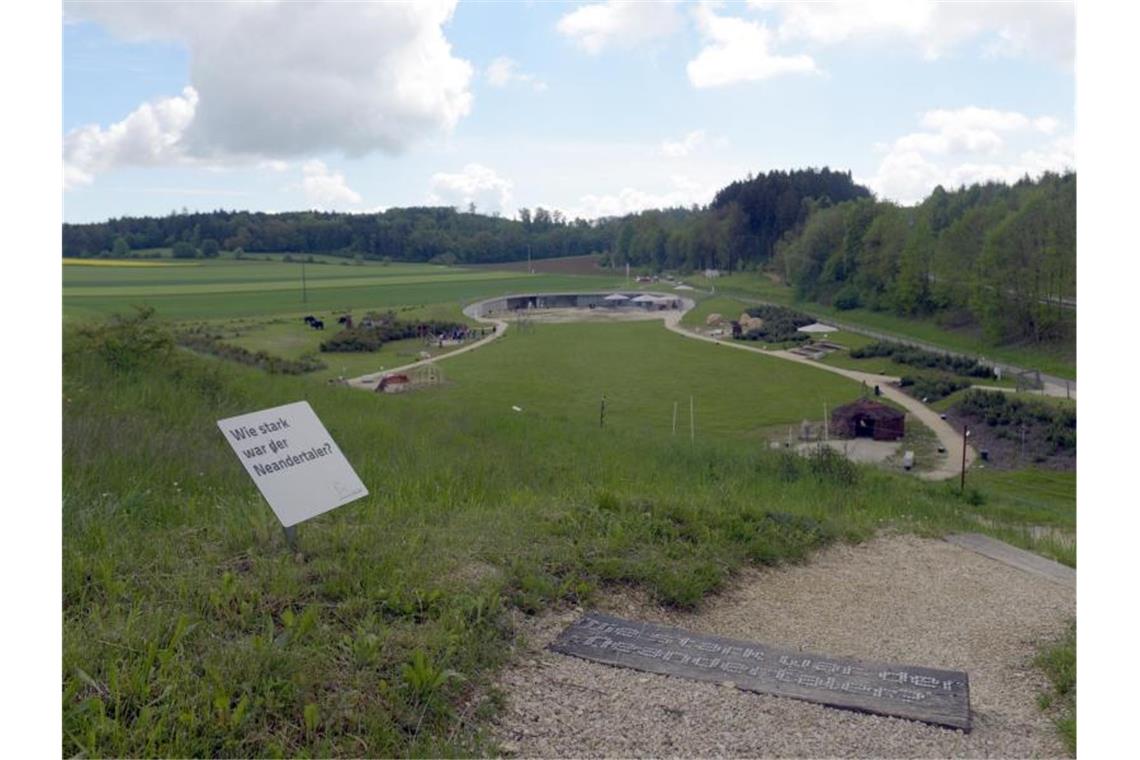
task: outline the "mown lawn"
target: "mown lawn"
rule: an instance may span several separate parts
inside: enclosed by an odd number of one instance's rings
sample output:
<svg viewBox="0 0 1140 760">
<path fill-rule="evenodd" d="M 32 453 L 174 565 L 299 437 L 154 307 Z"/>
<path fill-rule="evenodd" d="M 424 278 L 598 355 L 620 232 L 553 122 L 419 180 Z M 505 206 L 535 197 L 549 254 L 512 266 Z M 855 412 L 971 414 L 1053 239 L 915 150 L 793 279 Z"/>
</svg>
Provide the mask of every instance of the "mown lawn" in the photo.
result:
<svg viewBox="0 0 1140 760">
<path fill-rule="evenodd" d="M 689 438 L 689 399 L 693 398 L 696 436 L 728 439 L 751 436 L 764 427 L 821 419 L 825 403 L 832 407 L 856 399 L 863 390 L 857 382 L 785 361 L 688 339 L 664 330 L 658 321 L 611 324 L 582 324 L 538 325 L 527 331 L 512 329 L 499 342 L 440 364 L 450 384 L 440 395 L 456 399 L 458 404 L 484 406 L 489 414 L 508 414 L 512 405 L 523 407 L 526 420 L 537 418 L 592 427 L 599 424 L 601 398 L 606 397 L 606 428 L 654 438 L 672 434 L 673 404 L 678 408 L 677 437 Z M 385 399 L 386 404 L 434 404 L 437 400 L 418 396 L 413 399 Z"/>
</svg>

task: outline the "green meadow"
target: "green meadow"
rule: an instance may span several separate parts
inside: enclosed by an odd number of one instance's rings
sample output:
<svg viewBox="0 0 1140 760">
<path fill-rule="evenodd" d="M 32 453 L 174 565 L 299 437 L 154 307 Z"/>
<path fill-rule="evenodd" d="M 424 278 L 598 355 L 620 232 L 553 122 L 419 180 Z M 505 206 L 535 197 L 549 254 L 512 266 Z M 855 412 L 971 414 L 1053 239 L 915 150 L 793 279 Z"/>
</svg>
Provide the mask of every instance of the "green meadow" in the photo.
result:
<svg viewBox="0 0 1140 760">
<path fill-rule="evenodd" d="M 619 277 L 548 274 L 532 275 L 506 271 L 460 269 L 423 264 L 305 264 L 303 287 L 301 262 L 212 260 L 195 267 L 154 267 L 64 266 L 63 271 L 63 293 L 64 319 L 69 321 L 108 316 L 137 304 L 153 306 L 162 319 L 209 319 L 264 315 L 320 309 L 337 311 L 383 309 L 401 306 L 462 302 L 520 291 L 550 291 L 615 287 L 624 282 Z"/>
<path fill-rule="evenodd" d="M 1046 473 L 971 473 L 967 489 L 848 462 L 837 454 L 802 456 L 768 447 L 768 435 L 861 394 L 860 384 L 806 366 L 684 338 L 653 322 L 516 325 L 489 346 L 440 362 L 441 385 L 389 396 L 324 383 L 338 368 L 302 376 L 275 375 L 175 347 L 171 330 L 204 319 L 236 343 L 290 357 L 310 352 L 322 336 L 299 323 L 304 313 L 395 308 L 406 317 L 458 318 L 460 305 L 489 292 L 604 286 L 608 279 L 552 275 L 484 279 L 433 267 L 308 265 L 305 276 L 323 283 L 300 305 L 298 292 L 257 286 L 287 280 L 298 264 L 211 262 L 184 269 L 66 268 L 63 400 L 63 753 L 70 756 L 444 756 L 498 753 L 485 728 L 503 706 L 492 680 L 518 635 L 512 620 L 563 604 L 589 604 L 614 588 L 638 587 L 662 605 L 691 609 L 727 585 L 741 567 L 804 561 L 819 547 L 888 530 L 935 536 L 954 530 L 984 531 L 1072 564 L 1075 510 L 1069 481 Z M 218 419 L 303 399 L 310 403 L 367 486 L 370 495 L 300 525 L 296 552 L 286 548 L 279 524 L 215 427 Z M 416 347 L 391 344 L 360 361 L 394 363 Z M 138 301 L 156 305 L 156 317 L 104 319 Z"/>
</svg>

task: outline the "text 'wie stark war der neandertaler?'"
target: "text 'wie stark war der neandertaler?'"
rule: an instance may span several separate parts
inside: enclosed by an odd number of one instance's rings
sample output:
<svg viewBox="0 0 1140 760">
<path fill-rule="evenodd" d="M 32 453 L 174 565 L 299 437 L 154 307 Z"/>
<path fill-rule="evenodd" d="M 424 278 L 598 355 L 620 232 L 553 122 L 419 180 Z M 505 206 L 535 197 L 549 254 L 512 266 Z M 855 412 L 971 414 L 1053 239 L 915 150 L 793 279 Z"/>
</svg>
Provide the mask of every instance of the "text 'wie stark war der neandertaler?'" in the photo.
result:
<svg viewBox="0 0 1140 760">
<path fill-rule="evenodd" d="M 308 403 L 303 401 L 221 420 L 217 423 L 235 453 L 272 509 L 286 528 L 369 494 L 367 489 Z"/>
</svg>

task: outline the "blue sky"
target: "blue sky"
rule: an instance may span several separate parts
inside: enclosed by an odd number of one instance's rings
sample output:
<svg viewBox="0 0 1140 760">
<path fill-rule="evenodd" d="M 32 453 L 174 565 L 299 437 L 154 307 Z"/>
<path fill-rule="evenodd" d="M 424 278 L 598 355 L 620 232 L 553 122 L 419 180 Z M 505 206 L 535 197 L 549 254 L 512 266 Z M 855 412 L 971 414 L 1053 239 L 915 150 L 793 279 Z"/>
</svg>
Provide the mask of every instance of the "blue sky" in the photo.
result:
<svg viewBox="0 0 1140 760">
<path fill-rule="evenodd" d="M 467 205 L 513 217 L 520 207 L 540 206 L 590 218 L 664 205 L 707 203 L 718 188 L 751 172 L 825 165 L 848 170 L 882 197 L 911 204 L 935 187 L 1074 167 L 1074 11 L 1069 4 L 951 4 L 884 1 L 803 5 L 768 3 L 619 3 L 213 4 L 65 3 L 63 31 L 64 218 L 76 222 L 187 209 L 237 208 L 272 211 L 314 208 L 359 211 L 423 204 Z"/>
</svg>

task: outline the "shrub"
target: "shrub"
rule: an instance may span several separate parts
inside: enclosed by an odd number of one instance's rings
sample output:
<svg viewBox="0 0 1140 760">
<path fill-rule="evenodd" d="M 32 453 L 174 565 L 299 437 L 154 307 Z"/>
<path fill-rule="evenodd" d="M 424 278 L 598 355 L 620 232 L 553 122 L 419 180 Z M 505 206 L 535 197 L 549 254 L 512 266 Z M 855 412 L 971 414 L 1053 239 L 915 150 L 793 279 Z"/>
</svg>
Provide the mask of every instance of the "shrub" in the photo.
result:
<svg viewBox="0 0 1140 760">
<path fill-rule="evenodd" d="M 154 319 L 154 307 L 136 307 L 133 315 L 114 315 L 108 322 L 80 328 L 78 332 L 84 351 L 96 354 L 117 370 L 127 371 L 166 359 L 174 345 L 173 335 Z"/>
<path fill-rule="evenodd" d="M 1070 453 L 1076 451 L 1076 414 L 1074 409 L 1057 407 L 1039 400 L 1028 400 L 1011 394 L 995 391 L 970 390 L 954 408 L 959 414 L 981 420 L 989 427 L 996 428 L 995 433 L 1001 437 L 1012 437 L 1023 425 L 1033 432 L 1033 437 L 1044 441 L 1054 453 Z"/>
<path fill-rule="evenodd" d="M 272 355 L 265 351 L 252 352 L 240 346 L 223 342 L 220 335 L 211 333 L 201 327 L 179 333 L 177 337 L 178 344 L 195 351 L 212 355 L 225 359 L 260 368 L 272 374 L 283 374 L 298 375 L 326 368 L 323 362 L 312 356 L 306 356 L 296 360 Z"/>
<path fill-rule="evenodd" d="M 747 309 L 746 313 L 750 316 L 763 319 L 764 323 L 762 327 L 750 330 L 740 337 L 747 340 L 765 341 L 771 343 L 794 342 L 802 342 L 810 339 L 807 334 L 798 332 L 798 328 L 814 323 L 815 319 L 805 314 L 784 307 L 766 305 Z"/>
<path fill-rule="evenodd" d="M 903 376 L 900 380 L 900 386 L 906 389 L 907 393 L 916 398 L 932 401 L 944 398 L 960 390 L 970 387 L 970 383 L 958 380 L 951 376 L 932 377 L 922 376 Z"/>
<path fill-rule="evenodd" d="M 893 362 L 921 368 L 940 370 L 961 376 L 987 378 L 994 376 L 992 369 L 973 358 L 943 354 L 888 341 L 877 341 L 850 351 L 850 356 L 856 359 L 878 357 L 889 357 Z"/>
<path fill-rule="evenodd" d="M 819 446 L 807 457 L 808 469 L 816 478 L 847 486 L 853 485 L 858 482 L 860 473 L 858 468 L 852 461 L 829 446 Z"/>
<path fill-rule="evenodd" d="M 320 348 L 321 352 L 370 352 L 379 350 L 384 343 L 392 341 L 417 337 L 423 328 L 432 334 L 448 333 L 466 329 L 466 324 L 442 321 L 407 322 L 397 320 L 394 312 L 388 311 L 383 313 L 370 312 L 366 316 L 372 323 L 371 328 L 359 325 L 342 330 L 328 340 L 321 343 Z"/>
</svg>

